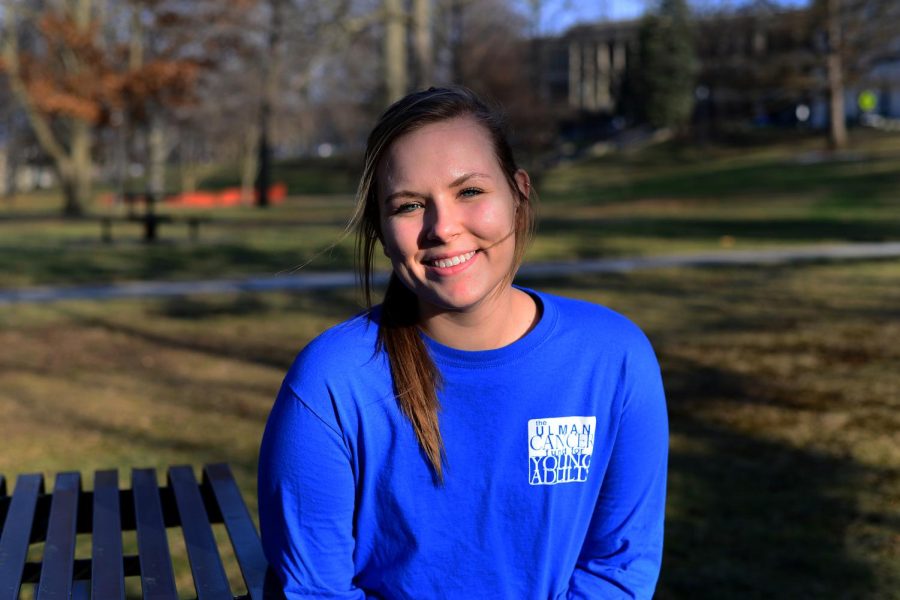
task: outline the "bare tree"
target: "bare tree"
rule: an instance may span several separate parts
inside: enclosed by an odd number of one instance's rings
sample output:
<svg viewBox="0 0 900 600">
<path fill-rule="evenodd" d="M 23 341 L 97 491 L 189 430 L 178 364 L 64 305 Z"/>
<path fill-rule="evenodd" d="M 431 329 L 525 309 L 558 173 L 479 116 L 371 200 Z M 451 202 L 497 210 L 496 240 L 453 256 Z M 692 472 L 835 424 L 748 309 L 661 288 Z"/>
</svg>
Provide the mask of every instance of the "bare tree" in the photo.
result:
<svg viewBox="0 0 900 600">
<path fill-rule="evenodd" d="M 33 10 L 23 10 L 19 4 L 7 0 L 4 4 L 7 28 L 2 43 L 2 68 L 16 99 L 26 114 L 37 141 L 54 162 L 64 194 L 64 215 L 80 215 L 90 190 L 93 167 L 92 145 L 96 128 L 110 124 L 114 113 L 144 114 L 149 101 L 164 102 L 186 95 L 197 71 L 197 61 L 173 58 L 171 54 L 135 61 L 135 52 L 143 46 L 133 44 L 130 61 L 119 60 L 123 53 L 117 39 L 106 36 L 109 2 L 95 3 L 90 0 L 60 0 L 39 5 Z M 28 46 L 21 47 L 21 40 L 28 40 Z"/>
<path fill-rule="evenodd" d="M 263 82 L 259 116 L 258 167 L 256 181 L 256 198 L 258 206 L 265 207 L 269 205 L 268 196 L 271 179 L 271 152 L 270 145 L 272 121 L 271 117 L 273 105 L 277 102 L 279 77 L 282 64 L 281 46 L 282 30 L 282 25 L 284 17 L 284 0 L 269 0 L 270 21 L 268 26 L 267 59 L 263 61 Z"/>
<path fill-rule="evenodd" d="M 827 94 L 829 101 L 829 120 L 828 141 L 831 149 L 841 149 L 847 145 L 848 139 L 845 121 L 846 109 L 844 101 L 846 90 L 862 81 L 888 50 L 900 34 L 900 5 L 894 0 L 816 0 L 811 9 L 812 15 L 813 35 L 818 34 L 823 55 Z"/>
<path fill-rule="evenodd" d="M 60 57 L 66 68 L 63 81 L 57 78 L 52 65 L 38 62 L 32 55 L 21 55 L 19 45 L 19 20 L 23 17 L 12 3 L 4 4 L 7 28 L 3 42 L 3 67 L 14 95 L 24 110 L 41 146 L 54 161 L 64 190 L 64 215 L 75 216 L 81 214 L 83 203 L 89 193 L 91 162 L 91 127 L 102 119 L 102 113 L 94 98 L 85 98 L 71 92 L 71 83 L 75 80 L 100 75 L 90 67 L 92 60 L 97 58 L 97 50 L 91 39 L 91 0 L 80 0 L 68 4 L 63 11 L 43 14 L 37 24 L 37 30 L 44 38 L 49 49 Z M 52 121 L 57 114 L 64 127 L 54 129 Z"/>
<path fill-rule="evenodd" d="M 398 99 L 408 91 L 408 54 L 406 44 L 407 30 L 406 25 L 408 17 L 401 0 L 384 0 L 384 53 L 385 90 L 387 102 L 392 102 Z"/>
<path fill-rule="evenodd" d="M 841 0 L 826 0 L 826 61 L 827 82 L 829 101 L 829 144 L 832 149 L 843 149 L 847 144 L 847 132 L 845 119 L 843 62 L 842 57 L 843 44 L 842 39 L 841 8 Z"/>
<path fill-rule="evenodd" d="M 767 6 L 760 6 L 737 13 L 720 9 L 700 14 L 696 22 L 697 33 L 695 37 L 700 67 L 698 82 L 702 95 L 698 100 L 699 118 L 716 122 L 745 121 L 757 114 L 793 114 L 797 105 L 809 102 L 817 86 L 819 62 L 809 35 L 809 15 L 805 9 L 775 10 Z"/>
<path fill-rule="evenodd" d="M 414 87 L 423 88 L 433 83 L 433 75 L 434 61 L 432 27 L 432 0 L 414 0 L 413 7 L 413 42 L 415 62 L 415 78 Z"/>
</svg>

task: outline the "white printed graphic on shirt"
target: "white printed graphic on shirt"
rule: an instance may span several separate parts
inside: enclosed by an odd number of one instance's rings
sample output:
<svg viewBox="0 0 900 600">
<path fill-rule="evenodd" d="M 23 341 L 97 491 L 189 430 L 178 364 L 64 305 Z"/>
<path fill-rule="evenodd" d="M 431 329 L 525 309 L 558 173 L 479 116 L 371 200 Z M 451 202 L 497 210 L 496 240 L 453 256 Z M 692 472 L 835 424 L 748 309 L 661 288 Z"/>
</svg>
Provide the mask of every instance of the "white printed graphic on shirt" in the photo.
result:
<svg viewBox="0 0 900 600">
<path fill-rule="evenodd" d="M 595 436 L 596 416 L 571 416 L 540 419 L 532 419 L 528 421 L 529 467 L 529 484 L 534 485 L 553 485 L 561 483 L 586 481 L 592 456 Z"/>
</svg>

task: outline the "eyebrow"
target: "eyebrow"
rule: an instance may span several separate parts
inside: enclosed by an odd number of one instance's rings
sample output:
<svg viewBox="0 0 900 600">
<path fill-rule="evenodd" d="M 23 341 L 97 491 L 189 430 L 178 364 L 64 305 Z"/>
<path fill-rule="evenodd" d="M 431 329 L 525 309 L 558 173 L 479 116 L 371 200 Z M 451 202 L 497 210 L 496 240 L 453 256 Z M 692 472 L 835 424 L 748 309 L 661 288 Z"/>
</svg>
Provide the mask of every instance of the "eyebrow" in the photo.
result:
<svg viewBox="0 0 900 600">
<path fill-rule="evenodd" d="M 390 204 L 394 199 L 401 198 L 412 198 L 425 199 L 425 195 L 406 190 L 402 190 L 390 194 L 383 199 L 383 204 Z"/>
<path fill-rule="evenodd" d="M 450 187 L 457 187 L 461 185 L 468 180 L 475 177 L 490 178 L 489 175 L 478 172 L 471 172 L 463 175 L 451 182 Z"/>
<path fill-rule="evenodd" d="M 383 203 L 388 204 L 395 199 L 404 197 L 411 198 L 418 198 L 423 199 L 427 197 L 423 194 L 407 190 L 401 190 L 396 192 L 392 193 L 385 197 Z M 478 172 L 471 172 L 462 175 L 451 182 L 449 186 L 450 188 L 458 187 L 473 178 L 490 178 L 490 175 Z"/>
</svg>

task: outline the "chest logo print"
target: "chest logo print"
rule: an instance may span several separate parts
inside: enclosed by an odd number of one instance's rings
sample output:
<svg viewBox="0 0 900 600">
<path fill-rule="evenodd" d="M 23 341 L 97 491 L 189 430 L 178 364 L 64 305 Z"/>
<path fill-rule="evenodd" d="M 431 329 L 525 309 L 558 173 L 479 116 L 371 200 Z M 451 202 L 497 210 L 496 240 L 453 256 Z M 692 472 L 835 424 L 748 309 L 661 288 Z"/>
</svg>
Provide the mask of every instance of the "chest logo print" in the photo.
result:
<svg viewBox="0 0 900 600">
<path fill-rule="evenodd" d="M 571 416 L 540 419 L 532 419 L 528 421 L 529 479 L 530 485 L 553 485 L 572 482 L 583 482 L 587 480 L 594 444 L 596 425 L 596 416 Z"/>
</svg>

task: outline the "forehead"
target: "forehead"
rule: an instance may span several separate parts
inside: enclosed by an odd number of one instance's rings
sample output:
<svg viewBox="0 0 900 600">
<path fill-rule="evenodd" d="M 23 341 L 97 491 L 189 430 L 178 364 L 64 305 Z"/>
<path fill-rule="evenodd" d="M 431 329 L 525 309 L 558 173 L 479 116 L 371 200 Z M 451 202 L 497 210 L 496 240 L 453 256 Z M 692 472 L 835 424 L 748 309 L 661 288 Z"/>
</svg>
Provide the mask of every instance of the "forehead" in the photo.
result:
<svg viewBox="0 0 900 600">
<path fill-rule="evenodd" d="M 471 117 L 462 117 L 426 125 L 395 140 L 391 145 L 379 165 L 378 178 L 382 185 L 390 186 L 433 178 L 454 178 L 469 172 L 480 172 L 500 176 L 500 168 L 489 132 Z"/>
</svg>

